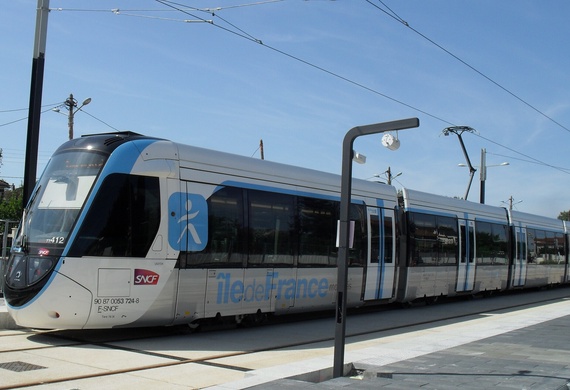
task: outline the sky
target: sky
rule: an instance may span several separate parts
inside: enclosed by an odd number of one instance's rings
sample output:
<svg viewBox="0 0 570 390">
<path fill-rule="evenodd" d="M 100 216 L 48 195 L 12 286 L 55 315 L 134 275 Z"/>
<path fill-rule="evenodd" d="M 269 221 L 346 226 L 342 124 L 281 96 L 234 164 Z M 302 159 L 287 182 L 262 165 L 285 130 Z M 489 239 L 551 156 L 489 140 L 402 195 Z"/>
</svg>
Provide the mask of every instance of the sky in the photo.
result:
<svg viewBox="0 0 570 390">
<path fill-rule="evenodd" d="M 554 218 L 570 208 L 568 193 L 570 174 L 570 23 L 570 3 L 562 0 L 537 1 L 517 0 L 406 0 L 282 0 L 178 0 L 174 2 L 143 0 L 50 0 L 40 128 L 38 175 L 42 171 L 53 152 L 68 139 L 67 109 L 54 112 L 72 93 L 80 105 L 88 97 L 92 102 L 75 113 L 74 136 L 126 130 L 202 147 L 260 159 L 259 144 L 263 140 L 265 160 L 341 174 L 342 140 L 352 127 L 415 117 L 419 118 L 420 127 L 391 133 L 400 141 L 400 149 L 393 151 L 381 146 L 381 134 L 357 138 L 353 149 L 367 157 L 366 164 L 353 166 L 354 178 L 385 181 L 388 167 L 395 176 L 394 185 L 451 197 L 464 197 L 469 181 L 469 169 L 457 165 L 466 162 L 457 134 L 444 135 L 443 129 L 458 125 L 472 128 L 461 135 L 471 162 L 478 169 L 482 148 L 487 152 L 486 204 L 501 206 Z M 19 187 L 23 182 L 37 0 L 3 1 L 0 17 L 0 147 L 3 151 L 0 178 Z M 479 175 L 477 170 L 467 198 L 479 202 Z"/>
</svg>

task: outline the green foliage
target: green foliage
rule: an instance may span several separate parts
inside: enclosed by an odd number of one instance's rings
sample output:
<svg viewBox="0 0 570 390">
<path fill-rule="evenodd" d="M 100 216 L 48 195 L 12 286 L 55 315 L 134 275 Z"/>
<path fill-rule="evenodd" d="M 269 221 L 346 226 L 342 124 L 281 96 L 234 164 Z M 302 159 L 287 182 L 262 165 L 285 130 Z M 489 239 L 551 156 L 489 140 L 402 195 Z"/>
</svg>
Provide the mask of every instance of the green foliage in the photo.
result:
<svg viewBox="0 0 570 390">
<path fill-rule="evenodd" d="M 23 192 L 23 186 L 17 189 L 12 191 L 5 191 L 4 198 L 0 200 L 0 219 L 5 220 L 10 220 L 17 221 L 21 219 L 23 210 L 22 202 Z"/>
<path fill-rule="evenodd" d="M 570 211 L 563 211 L 559 213 L 558 219 L 566 221 L 570 221 Z"/>
</svg>

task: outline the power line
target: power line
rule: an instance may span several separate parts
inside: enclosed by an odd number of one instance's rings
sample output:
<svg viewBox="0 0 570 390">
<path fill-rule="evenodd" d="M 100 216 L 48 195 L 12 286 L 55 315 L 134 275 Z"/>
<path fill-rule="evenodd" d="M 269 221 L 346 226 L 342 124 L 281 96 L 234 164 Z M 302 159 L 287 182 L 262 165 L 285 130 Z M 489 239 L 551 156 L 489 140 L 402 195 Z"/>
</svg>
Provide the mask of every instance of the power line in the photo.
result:
<svg viewBox="0 0 570 390">
<path fill-rule="evenodd" d="M 455 126 L 452 122 L 388 95 L 349 78 L 267 44 L 217 14 L 219 10 L 239 7 L 235 6 L 211 8 L 196 8 L 168 0 L 154 0 L 171 9 L 193 17 L 199 22 L 205 22 L 234 35 L 260 45 L 277 53 L 360 88 L 418 112 L 449 125 Z M 370 1 L 365 1 L 410 29 L 463 64 L 540 114 L 569 132 L 570 130 L 495 81 L 431 39 L 412 27 L 402 18 L 380 0 L 379 0 L 389 11 L 383 9 Z M 538 164 L 553 168 L 565 173 L 570 173 L 562 168 L 551 165 L 482 136 L 476 135 L 489 142 L 532 160 Z M 217 24 L 212 20 L 202 18 L 189 11 L 207 13 L 227 24 L 230 28 Z M 110 11 L 118 15 L 152 18 L 147 15 L 124 14 L 117 8 Z M 245 6 L 258 5 L 277 2 L 281 0 L 268 1 L 240 5 Z M 183 22 L 189 22 L 189 20 L 159 18 L 151 17 L 155 19 Z M 109 12 L 109 10 L 90 10 L 68 9 L 74 11 Z M 137 10 L 140 11 L 164 12 L 169 10 L 158 10 Z M 101 122 L 114 129 L 113 127 L 102 121 Z"/>
<path fill-rule="evenodd" d="M 570 129 L 557 121 L 553 118 L 519 96 L 479 70 L 436 42 L 417 30 L 410 26 L 408 22 L 407 22 L 399 16 L 385 4 L 382 0 L 377 0 L 387 8 L 390 12 L 384 10 L 370 0 L 365 0 L 366 2 L 402 24 L 418 35 L 437 47 L 455 59 L 493 84 L 519 101 L 539 114 L 555 124 L 564 130 L 570 133 Z"/>
<path fill-rule="evenodd" d="M 397 99 L 383 93 L 379 91 L 320 66 L 272 46 L 266 44 L 249 34 L 245 33 L 240 29 L 237 31 L 233 30 L 212 22 L 211 25 L 242 38 L 261 45 L 262 46 L 289 58 L 332 76 L 341 80 L 368 91 L 423 114 L 450 125 L 453 125 L 453 123 L 435 115 Z M 178 11 L 203 20 L 203 19 L 195 15 L 189 13 L 183 9 L 184 5 L 174 2 L 166 0 L 155 0 L 158 2 Z M 224 21 L 226 21 L 213 12 L 212 15 L 217 17 Z M 231 26 L 235 27 L 232 23 Z"/>
<path fill-rule="evenodd" d="M 544 165 L 542 162 L 533 160 L 520 158 L 511 156 L 512 155 L 506 155 L 495 153 L 487 152 L 488 155 L 493 155 L 499 157 L 503 157 L 509 159 L 521 161 L 527 163 L 540 165 Z M 570 174 L 570 168 L 558 167 L 553 167 L 553 168 L 564 171 L 568 171 Z"/>
<path fill-rule="evenodd" d="M 454 126 L 455 124 L 442 118 L 387 95 L 365 85 L 350 79 L 332 71 L 271 46 L 263 43 L 260 39 L 253 37 L 249 34 L 245 33 L 235 31 L 219 25 L 212 22 L 211 24 L 216 27 L 242 38 L 261 45 L 271 50 L 323 72 L 349 83 L 390 100 L 404 106 L 445 123 Z M 520 152 L 479 135 L 476 135 L 487 141 L 535 161 L 540 164 L 556 169 L 564 173 L 570 174 L 570 172 L 558 168 L 550 164 L 546 163 Z M 167 0 L 155 0 L 158 2 L 188 15 L 186 11 L 177 7 L 182 5 L 178 3 Z M 391 10 L 391 14 L 387 14 L 406 25 L 409 25 Z M 471 68 L 471 66 L 449 52 L 449 54 L 453 56 Z M 225 21 L 214 12 L 211 16 L 215 16 Z M 194 17 L 199 18 L 199 16 L 190 15 Z M 447 52 L 442 46 L 441 49 Z M 440 46 L 433 42 L 435 45 Z M 426 39 L 430 39 L 424 36 Z"/>
<path fill-rule="evenodd" d="M 94 119 L 102 123 L 108 127 L 118 132 L 120 131 L 120 130 L 112 126 L 106 122 L 100 119 L 89 113 L 84 109 L 81 110 L 81 111 Z"/>
<path fill-rule="evenodd" d="M 0 113 L 5 113 L 21 111 L 27 111 L 30 109 L 28 107 L 24 108 L 14 109 L 0 110 Z M 62 102 L 57 102 L 59 103 L 55 103 L 41 106 L 42 108 L 47 107 L 52 107 L 57 106 L 63 104 Z"/>
<path fill-rule="evenodd" d="M 28 119 L 27 115 L 26 117 L 15 120 L 5 123 L 0 124 L 0 127 L 6 126 L 12 124 Z M 50 111 L 54 108 L 58 106 L 57 105 L 55 106 L 52 105 L 50 108 L 40 112 L 42 114 L 49 111 Z M 47 106 L 43 106 L 41 107 L 45 107 Z M 26 108 L 25 110 L 27 110 Z"/>
<path fill-rule="evenodd" d="M 81 111 L 96 120 L 100 122 L 106 126 L 118 132 L 121 131 L 120 130 L 97 117 L 91 114 L 84 109 L 81 109 Z M 64 105 L 64 103 L 56 103 L 58 104 L 46 105 L 41 107 L 51 107 L 41 112 L 42 114 Z M 0 124 L 0 127 L 6 126 L 12 124 L 22 121 L 27 120 L 29 117 L 24 117 L 12 121 Z M 6 112 L 17 111 L 28 110 L 28 108 L 20 109 L 1 111 L 0 112 Z"/>
</svg>

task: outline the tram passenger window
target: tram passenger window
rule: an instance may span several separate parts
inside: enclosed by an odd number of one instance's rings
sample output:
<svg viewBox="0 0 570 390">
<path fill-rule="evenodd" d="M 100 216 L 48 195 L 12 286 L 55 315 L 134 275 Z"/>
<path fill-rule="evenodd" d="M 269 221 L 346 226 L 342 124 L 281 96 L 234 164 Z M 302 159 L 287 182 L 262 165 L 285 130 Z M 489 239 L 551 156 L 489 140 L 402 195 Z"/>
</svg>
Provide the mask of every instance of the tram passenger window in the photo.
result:
<svg viewBox="0 0 570 390">
<path fill-rule="evenodd" d="M 436 219 L 434 215 L 430 215 L 418 213 L 409 213 L 410 220 L 409 227 L 410 241 L 409 239 L 410 248 L 409 252 L 411 266 L 429 265 L 433 265 L 437 264 L 437 238 Z"/>
<path fill-rule="evenodd" d="M 564 263 L 563 246 L 563 234 L 551 231 L 545 231 L 544 256 L 544 264 L 559 264 Z M 558 243 L 562 243 L 561 247 Z"/>
<path fill-rule="evenodd" d="M 295 218 L 294 197 L 290 195 L 250 190 L 248 194 L 249 202 L 249 254 L 248 265 L 253 266 L 266 266 L 293 265 L 295 242 Z"/>
<path fill-rule="evenodd" d="M 546 263 L 547 257 L 547 252 L 546 233 L 545 231 L 536 229 L 535 232 L 535 244 L 536 252 L 535 263 L 541 265 Z"/>
<path fill-rule="evenodd" d="M 105 178 L 83 222 L 76 238 L 70 249 L 69 255 L 77 257 L 84 256 L 134 257 L 145 257 L 156 235 L 160 221 L 160 194 L 158 178 L 123 174 L 113 174 Z"/>
<path fill-rule="evenodd" d="M 527 240 L 528 244 L 527 261 L 528 263 L 532 263 L 536 262 L 537 253 L 536 234 L 535 230 L 533 229 L 528 229 L 527 227 Z"/>
<path fill-rule="evenodd" d="M 393 223 L 393 218 L 388 216 L 384 218 L 384 232 L 383 230 L 385 243 L 384 252 L 384 261 L 388 264 L 393 262 L 393 229 L 392 231 Z"/>
<path fill-rule="evenodd" d="M 304 197 L 299 197 L 297 203 L 299 219 L 299 238 L 300 244 L 298 264 L 302 266 L 310 265 L 319 266 L 336 266 L 337 257 L 336 238 L 336 226 L 338 218 L 338 202 L 327 200 Z"/>
<path fill-rule="evenodd" d="M 245 238 L 246 232 L 244 228 L 244 214 L 243 189 L 231 187 L 225 187 L 212 195 L 208 200 L 208 235 L 209 239 L 205 249 L 200 252 L 187 252 L 186 267 L 208 266 L 211 267 L 242 267 L 245 251 Z"/>
<path fill-rule="evenodd" d="M 438 227 L 437 232 L 438 264 L 457 264 L 458 254 L 458 236 L 457 221 L 455 218 L 449 217 L 437 216 L 437 223 Z"/>
<path fill-rule="evenodd" d="M 367 226 L 367 220 L 366 207 L 362 205 L 358 205 L 352 204 L 350 210 L 349 220 L 355 222 L 353 246 L 349 251 L 349 266 L 360 267 L 365 265 L 367 260 L 367 249 L 368 245 Z"/>
<path fill-rule="evenodd" d="M 370 214 L 371 239 L 371 257 L 370 262 L 377 265 L 380 261 L 380 247 L 381 243 L 380 239 L 381 235 L 379 223 L 379 215 Z M 386 244 L 388 244 L 388 240 L 386 240 Z M 391 227 L 390 232 L 391 234 Z M 391 256 L 391 249 L 390 254 Z M 380 210 L 377 211 L 380 212 Z M 390 243 L 391 246 L 391 240 Z"/>
<path fill-rule="evenodd" d="M 564 263 L 564 259 L 566 258 L 566 246 L 564 243 L 564 233 L 555 233 L 556 237 L 554 238 L 555 242 L 554 242 L 556 258 L 556 264 L 560 264 Z"/>
<path fill-rule="evenodd" d="M 507 254 L 508 248 L 507 233 L 508 229 L 507 225 L 476 221 L 476 249 L 477 263 L 481 265 L 506 265 L 508 262 Z"/>
<path fill-rule="evenodd" d="M 380 220 L 379 215 L 370 214 L 371 241 L 371 263 L 379 263 L 381 254 L 380 253 L 381 238 L 383 235 L 384 241 L 384 250 L 383 255 L 385 264 L 389 264 L 393 262 L 393 251 L 394 247 L 393 242 L 394 237 L 393 234 L 393 217 L 387 216 L 383 217 L 383 227 L 381 231 L 380 226 Z M 378 209 L 378 214 L 381 214 L 382 210 Z"/>
<path fill-rule="evenodd" d="M 450 217 L 438 216 L 420 213 L 409 213 L 409 261 L 411 266 L 428 265 L 448 265 L 457 263 L 458 255 L 458 236 L 457 219 Z"/>
</svg>

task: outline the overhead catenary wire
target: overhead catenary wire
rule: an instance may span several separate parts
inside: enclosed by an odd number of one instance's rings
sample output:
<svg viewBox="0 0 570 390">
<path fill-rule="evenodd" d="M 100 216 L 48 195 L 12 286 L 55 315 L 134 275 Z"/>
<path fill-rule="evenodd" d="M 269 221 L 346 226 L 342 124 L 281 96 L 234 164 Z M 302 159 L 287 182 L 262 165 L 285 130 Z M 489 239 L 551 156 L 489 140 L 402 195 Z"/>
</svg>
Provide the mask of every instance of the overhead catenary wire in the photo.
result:
<svg viewBox="0 0 570 390">
<path fill-rule="evenodd" d="M 214 26 L 248 40 L 259 44 L 278 53 L 319 70 L 342 80 L 371 92 L 428 116 L 450 125 L 456 125 L 452 122 L 430 113 L 387 95 L 365 85 L 355 81 L 329 70 L 269 45 L 265 44 L 259 39 L 253 37 L 249 34 L 244 35 L 241 29 L 237 32 L 212 22 L 211 24 Z M 535 161 L 540 164 L 557 170 L 557 167 L 534 158 L 523 153 L 479 135 L 476 135 L 496 145 Z M 187 12 L 177 7 L 184 5 L 168 0 L 154 0 L 160 3 L 184 13 Z M 389 15 L 407 26 L 409 24 L 390 10 L 394 16 Z M 451 53 L 449 53 L 460 61 L 485 77 L 487 77 Z M 570 174 L 569 170 L 559 169 L 558 170 L 564 173 Z M 220 17 L 216 13 L 212 13 L 212 16 Z M 433 42 L 436 45 L 447 52 L 444 48 Z M 501 86 L 490 79 L 488 79 L 499 86 Z M 429 40 L 426 36 L 425 38 Z"/>
<path fill-rule="evenodd" d="M 168 0 L 154 0 L 159 3 L 171 9 L 159 11 L 177 11 L 193 17 L 198 22 L 205 22 L 224 31 L 260 45 L 282 55 L 353 85 L 437 120 L 448 125 L 455 126 L 453 122 L 407 103 L 347 77 L 265 43 L 227 20 L 219 16 L 218 11 L 225 9 L 239 7 L 233 6 L 210 8 L 200 8 L 188 7 L 187 5 Z M 402 18 L 380 0 L 378 1 L 385 6 L 387 11 L 368 0 L 364 0 L 368 3 L 413 31 L 420 36 L 436 46 L 472 70 L 546 118 L 552 121 L 565 130 L 570 132 L 568 128 L 559 123 L 538 109 L 478 70 L 454 54 L 412 27 Z M 559 170 L 564 173 L 570 173 L 568 170 L 544 162 L 477 134 L 481 138 L 498 146 L 532 160 L 539 164 Z M 190 11 L 207 13 L 227 24 L 230 28 L 217 23 L 213 20 L 202 18 Z M 118 15 L 144 17 L 148 18 L 148 15 L 123 14 L 118 8 L 110 11 Z M 239 6 L 252 6 L 278 2 L 282 0 L 268 1 L 245 4 Z M 188 20 L 151 17 L 155 19 L 183 22 Z M 94 12 L 109 12 L 109 10 L 90 10 Z M 79 9 L 66 9 L 73 11 L 79 11 Z M 155 12 L 160 10 L 147 10 Z"/>
<path fill-rule="evenodd" d="M 332 71 L 277 48 L 264 43 L 261 39 L 256 38 L 249 34 L 243 33 L 241 29 L 235 31 L 213 22 L 212 21 L 211 25 L 242 38 L 258 44 L 264 47 L 280 54 L 301 63 L 358 87 L 380 96 L 437 120 L 450 125 L 454 125 L 453 123 L 419 108 L 392 97 L 377 90 Z M 160 3 L 186 14 L 199 18 L 198 16 L 191 14 L 184 10 L 184 5 L 172 1 L 164 0 L 154 0 Z M 223 20 L 215 13 L 211 14 Z"/>
<path fill-rule="evenodd" d="M 570 133 L 570 129 L 562 124 L 527 101 L 519 96 L 518 95 L 473 66 L 427 36 L 416 29 L 410 26 L 410 24 L 398 15 L 381 0 L 377 0 L 380 3 L 390 11 L 388 12 L 372 2 L 371 0 L 365 0 L 366 2 L 402 24 L 421 37 L 437 47 L 479 75 L 516 99 L 539 114 L 555 124 L 564 130 Z"/>
</svg>

